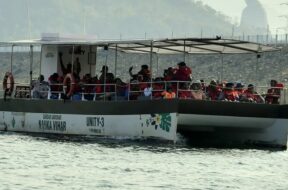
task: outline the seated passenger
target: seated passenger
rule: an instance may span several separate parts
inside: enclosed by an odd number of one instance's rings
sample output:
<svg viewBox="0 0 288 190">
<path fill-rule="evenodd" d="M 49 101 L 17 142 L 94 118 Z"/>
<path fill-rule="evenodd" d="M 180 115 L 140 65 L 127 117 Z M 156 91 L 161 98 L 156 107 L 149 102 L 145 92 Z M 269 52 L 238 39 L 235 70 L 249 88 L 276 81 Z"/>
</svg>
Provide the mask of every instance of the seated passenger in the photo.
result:
<svg viewBox="0 0 288 190">
<path fill-rule="evenodd" d="M 181 83 L 178 96 L 180 100 L 181 99 L 191 99 L 192 97 L 192 92 L 191 92 L 189 83 L 185 82 L 187 83 Z M 193 98 L 195 98 L 194 95 Z"/>
<path fill-rule="evenodd" d="M 222 90 L 221 89 L 217 84 L 215 80 L 211 80 L 211 81 L 208 87 L 207 86 L 206 95 L 208 99 L 208 100 L 212 100 L 213 101 L 218 100 L 218 98 Z"/>
<path fill-rule="evenodd" d="M 222 92 L 220 94 L 218 100 L 227 101 L 233 101 L 231 102 L 239 101 L 239 97 L 237 92 L 234 89 L 234 84 L 232 83 L 226 83 L 226 85 Z"/>
<path fill-rule="evenodd" d="M 263 97 L 255 91 L 254 85 L 253 84 L 249 84 L 247 90 L 246 89 L 241 97 L 240 101 L 248 102 L 257 103 L 264 103 L 265 101 Z"/>
<path fill-rule="evenodd" d="M 48 97 L 48 93 L 50 90 L 49 83 L 45 81 L 44 80 L 44 76 L 42 75 L 40 75 L 37 81 L 33 84 L 32 95 L 33 98 L 42 99 L 47 99 Z"/>
<path fill-rule="evenodd" d="M 49 78 L 49 82 L 51 93 L 51 94 L 50 98 L 53 99 L 59 99 L 59 95 L 60 95 L 62 90 L 63 90 L 61 86 L 59 81 L 59 77 L 58 73 L 53 73 Z"/>
<path fill-rule="evenodd" d="M 86 74 L 86 76 L 85 74 L 82 80 L 83 86 L 84 99 L 87 100 L 93 100 L 94 96 L 94 88 L 92 78 L 90 74 Z"/>
<path fill-rule="evenodd" d="M 235 91 L 237 92 L 239 99 L 240 100 L 241 100 L 243 95 L 245 91 L 244 87 L 245 85 L 239 82 L 238 82 L 235 87 Z"/>
<path fill-rule="evenodd" d="M 200 80 L 201 84 L 201 87 L 202 91 L 206 93 L 207 87 L 205 82 L 204 79 L 202 79 Z"/>
<path fill-rule="evenodd" d="M 172 88 L 170 86 L 166 88 L 168 89 L 164 91 L 161 93 L 161 94 L 164 100 L 165 99 L 172 99 L 176 98 L 176 96 L 175 92 L 173 92 Z"/>
<path fill-rule="evenodd" d="M 101 84 L 106 84 L 102 86 L 102 90 L 104 94 L 104 91 L 107 96 L 106 92 L 107 93 L 108 91 L 108 96 L 110 96 L 112 92 L 115 92 L 115 87 L 114 82 L 115 80 L 114 75 L 113 73 L 109 73 L 108 70 L 109 69 L 108 66 L 104 65 L 102 68 L 101 72 L 102 74 L 100 76 L 99 80 Z M 105 85 L 105 90 L 104 88 Z"/>
<path fill-rule="evenodd" d="M 281 93 L 281 89 L 282 89 L 281 87 L 277 87 L 278 83 L 276 80 L 271 80 L 270 83 L 271 87 L 272 88 L 268 89 L 267 94 L 265 100 L 266 103 L 271 104 L 279 104 L 279 101 Z"/>
<path fill-rule="evenodd" d="M 118 97 L 114 97 L 118 99 L 116 100 L 123 100 L 127 99 L 127 88 L 128 88 L 126 83 L 123 82 L 120 78 L 116 78 L 115 80 L 116 86 L 116 96 Z"/>
<path fill-rule="evenodd" d="M 202 90 L 201 85 L 201 81 L 197 80 L 199 81 L 197 81 L 193 83 L 192 82 L 191 89 L 191 99 L 196 100 L 204 100 L 206 99 L 206 95 L 205 94 Z"/>
<path fill-rule="evenodd" d="M 153 99 L 161 99 L 162 97 L 161 93 L 162 93 L 165 88 L 165 84 L 163 80 L 161 80 L 163 79 L 159 77 L 158 79 L 157 77 L 153 83 Z"/>
</svg>

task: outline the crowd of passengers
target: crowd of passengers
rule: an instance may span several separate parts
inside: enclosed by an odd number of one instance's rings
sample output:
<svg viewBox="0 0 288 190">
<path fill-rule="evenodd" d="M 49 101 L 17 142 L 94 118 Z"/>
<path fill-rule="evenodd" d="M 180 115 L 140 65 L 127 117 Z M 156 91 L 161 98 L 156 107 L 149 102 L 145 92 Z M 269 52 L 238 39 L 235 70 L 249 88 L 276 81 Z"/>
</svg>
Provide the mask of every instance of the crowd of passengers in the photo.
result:
<svg viewBox="0 0 288 190">
<path fill-rule="evenodd" d="M 52 74 L 46 83 L 42 74 L 38 80 L 32 84 L 32 94 L 33 98 L 47 98 L 54 99 L 71 98 L 75 100 L 99 100 L 103 99 L 108 100 L 130 100 L 153 99 L 169 99 L 178 97 L 180 99 L 207 100 L 218 101 L 245 102 L 279 104 L 280 94 L 284 84 L 279 83 L 275 80 L 271 80 L 271 86 L 263 96 L 256 92 L 254 85 L 250 84 L 246 87 L 243 83 L 219 82 L 212 80 L 207 86 L 203 80 L 199 81 L 192 81 L 191 78 L 192 70 L 183 62 L 178 63 L 176 68 L 169 67 L 169 68 L 165 70 L 163 76 L 152 79 L 151 76 L 151 72 L 148 65 L 142 65 L 139 73 L 133 74 L 133 67 L 129 68 L 130 79 L 129 83 L 125 83 L 119 78 L 115 78 L 113 73 L 109 72 L 108 66 L 104 65 L 102 68 L 100 77 L 93 77 L 89 74 L 84 75 L 82 79 L 80 77 L 81 68 L 78 58 L 73 71 L 74 81 L 69 81 L 73 83 L 73 95 L 70 97 L 65 97 L 63 85 L 64 77 L 56 73 Z M 60 53 L 60 62 L 62 71 L 64 76 L 72 71 L 72 65 L 69 64 L 65 67 L 62 60 L 62 56 Z M 47 91 L 52 92 L 48 95 Z"/>
</svg>

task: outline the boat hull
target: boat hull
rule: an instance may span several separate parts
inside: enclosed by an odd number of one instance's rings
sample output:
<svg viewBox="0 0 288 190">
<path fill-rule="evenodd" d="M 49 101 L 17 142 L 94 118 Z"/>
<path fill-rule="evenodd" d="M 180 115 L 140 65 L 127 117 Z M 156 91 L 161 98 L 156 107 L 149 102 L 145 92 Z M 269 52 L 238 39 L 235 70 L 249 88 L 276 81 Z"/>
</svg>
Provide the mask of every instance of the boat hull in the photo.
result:
<svg viewBox="0 0 288 190">
<path fill-rule="evenodd" d="M 178 131 L 183 134 L 190 137 L 191 141 L 195 142 L 195 144 L 201 143 L 202 144 L 218 144 L 222 145 L 235 144 L 261 145 L 273 147 L 287 147 L 287 137 L 288 133 L 287 131 L 288 127 L 287 106 L 285 105 L 250 104 L 244 103 L 218 102 L 200 101 L 180 101 L 179 104 L 178 127 Z"/>
<path fill-rule="evenodd" d="M 157 102 L 153 104 L 150 101 L 150 106 L 157 106 L 154 108 L 151 107 L 150 112 L 147 109 L 147 102 L 130 102 L 128 105 L 127 102 L 115 102 L 111 103 L 97 102 L 81 102 L 43 101 L 15 100 L 10 100 L 5 102 L 1 101 L 1 108 L 5 110 L 0 112 L 0 130 L 18 132 L 24 132 L 71 135 L 89 135 L 98 136 L 119 137 L 140 138 L 145 137 L 176 141 L 177 119 L 176 113 L 177 111 L 177 103 L 172 101 L 164 103 Z"/>
</svg>

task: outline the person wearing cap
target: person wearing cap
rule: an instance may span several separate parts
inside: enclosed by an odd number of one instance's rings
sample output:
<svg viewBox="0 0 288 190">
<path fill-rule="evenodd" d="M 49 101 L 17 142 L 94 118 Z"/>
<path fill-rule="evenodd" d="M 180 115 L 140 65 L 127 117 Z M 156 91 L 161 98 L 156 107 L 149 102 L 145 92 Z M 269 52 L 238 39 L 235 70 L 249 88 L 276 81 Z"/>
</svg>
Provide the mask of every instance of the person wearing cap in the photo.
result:
<svg viewBox="0 0 288 190">
<path fill-rule="evenodd" d="M 191 88 L 191 99 L 196 100 L 205 100 L 206 98 L 206 96 L 202 89 L 201 82 L 200 80 L 195 81 L 197 82 L 192 83 Z"/>
<path fill-rule="evenodd" d="M 239 98 L 239 100 L 241 100 L 243 95 L 245 91 L 244 87 L 245 85 L 240 82 L 238 82 L 237 84 L 236 82 L 235 90 L 238 94 Z"/>
<path fill-rule="evenodd" d="M 230 83 L 226 83 L 225 87 L 221 93 L 220 94 L 218 100 L 227 101 L 233 101 L 231 102 L 239 101 L 239 97 L 237 92 L 235 91 L 234 87 L 234 83 L 228 82 Z"/>
<path fill-rule="evenodd" d="M 256 103 L 263 103 L 265 102 L 263 97 L 255 91 L 255 88 L 253 84 L 249 84 L 247 88 L 244 92 L 242 98 L 241 96 L 241 101 Z"/>
</svg>

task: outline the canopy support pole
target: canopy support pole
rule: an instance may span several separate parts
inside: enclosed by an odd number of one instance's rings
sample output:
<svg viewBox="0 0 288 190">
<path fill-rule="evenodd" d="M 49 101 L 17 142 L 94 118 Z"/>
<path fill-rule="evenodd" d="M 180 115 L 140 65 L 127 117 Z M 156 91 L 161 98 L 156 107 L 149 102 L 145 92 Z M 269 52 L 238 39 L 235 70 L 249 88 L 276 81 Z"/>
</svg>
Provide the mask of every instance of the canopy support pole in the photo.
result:
<svg viewBox="0 0 288 190">
<path fill-rule="evenodd" d="M 74 72 L 74 53 L 75 47 L 73 44 L 72 49 L 72 53 L 71 60 L 72 58 L 71 62 L 72 66 L 71 70 L 71 74 L 75 73 Z"/>
<path fill-rule="evenodd" d="M 14 43 L 11 48 L 11 52 L 10 63 L 10 71 L 12 75 L 13 73 L 13 62 L 14 48 Z"/>
<path fill-rule="evenodd" d="M 150 88 L 152 88 L 152 82 L 153 82 L 152 80 L 153 76 L 152 78 L 153 74 L 153 69 L 152 68 L 153 64 L 152 66 L 153 62 L 153 41 L 151 41 L 150 52 L 150 70 L 151 74 L 150 79 Z M 153 94 L 151 91 L 150 99 L 152 99 L 152 94 Z M 153 92 L 153 89 L 152 90 Z"/>
<path fill-rule="evenodd" d="M 41 74 L 42 68 L 42 55 L 43 51 L 43 47 L 41 44 L 40 51 L 40 57 L 39 70 L 39 76 Z"/>
<path fill-rule="evenodd" d="M 224 81 L 223 80 L 224 64 L 224 57 L 222 52 L 221 54 L 221 69 L 220 82 Z"/>
<path fill-rule="evenodd" d="M 184 48 L 183 57 L 183 61 L 186 62 L 186 40 L 184 40 Z"/>
<path fill-rule="evenodd" d="M 30 86 L 29 90 L 30 98 L 33 98 L 31 96 L 31 92 L 32 88 L 31 90 L 32 83 L 33 73 L 33 45 L 30 45 L 30 73 L 29 71 L 30 79 Z M 41 72 L 39 75 L 39 80 L 40 78 Z"/>
<path fill-rule="evenodd" d="M 117 70 L 118 56 L 118 46 L 116 43 L 115 54 L 115 69 L 114 74 L 115 72 L 115 77 L 117 77 Z"/>
</svg>

